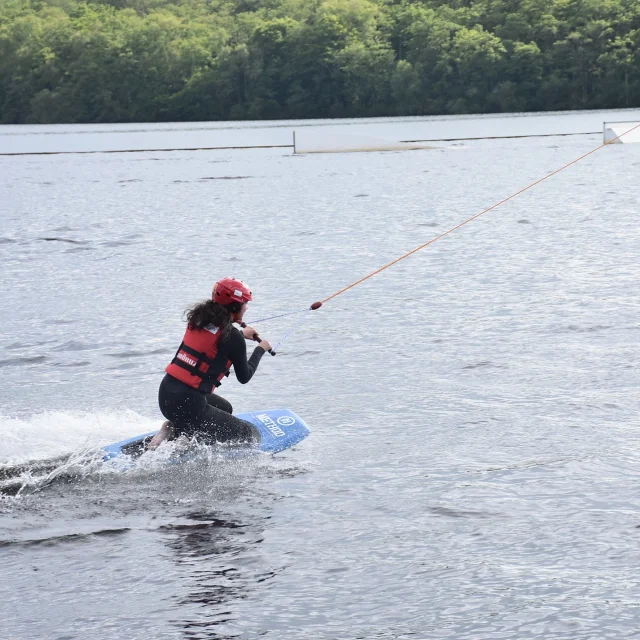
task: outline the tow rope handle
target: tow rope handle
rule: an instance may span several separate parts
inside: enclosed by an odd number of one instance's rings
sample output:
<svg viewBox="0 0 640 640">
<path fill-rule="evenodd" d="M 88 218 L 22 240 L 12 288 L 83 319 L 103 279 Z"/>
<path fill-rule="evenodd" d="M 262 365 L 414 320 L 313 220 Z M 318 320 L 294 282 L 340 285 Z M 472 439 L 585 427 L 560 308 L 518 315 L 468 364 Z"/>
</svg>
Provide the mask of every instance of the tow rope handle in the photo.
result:
<svg viewBox="0 0 640 640">
<path fill-rule="evenodd" d="M 310 306 L 309 310 L 317 310 L 322 306 L 322 302 L 317 301 Z M 256 332 L 251 339 L 257 342 L 261 342 L 262 340 Z M 273 356 L 277 355 L 275 350 L 269 348 L 269 353 Z M 239 323 L 242 328 L 246 328 L 247 324 L 243 322 Z"/>
<path fill-rule="evenodd" d="M 255 334 L 254 335 L 253 340 L 259 343 L 259 342 L 263 341 L 257 333 Z M 276 352 L 272 349 L 268 349 L 270 350 L 268 351 L 272 356 L 276 356 Z"/>
<path fill-rule="evenodd" d="M 262 340 L 259 335 L 256 332 L 253 337 L 250 339 L 260 343 Z M 276 353 L 273 349 L 269 349 L 269 353 L 273 356 L 277 355 L 276 354 Z M 241 321 L 240 325 L 242 328 L 246 328 L 247 324 Z"/>
</svg>

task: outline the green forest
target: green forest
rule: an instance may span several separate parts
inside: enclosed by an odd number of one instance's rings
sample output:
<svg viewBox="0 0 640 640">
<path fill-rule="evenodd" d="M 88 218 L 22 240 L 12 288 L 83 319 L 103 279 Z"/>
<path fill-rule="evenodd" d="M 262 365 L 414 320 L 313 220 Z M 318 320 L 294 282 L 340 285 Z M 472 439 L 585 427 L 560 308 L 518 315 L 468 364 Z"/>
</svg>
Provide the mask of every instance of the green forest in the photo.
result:
<svg viewBox="0 0 640 640">
<path fill-rule="evenodd" d="M 450 114 L 640 107 L 640 0 L 197 0 L 0 0 L 0 122 L 6 124 L 279 119 Z"/>
</svg>

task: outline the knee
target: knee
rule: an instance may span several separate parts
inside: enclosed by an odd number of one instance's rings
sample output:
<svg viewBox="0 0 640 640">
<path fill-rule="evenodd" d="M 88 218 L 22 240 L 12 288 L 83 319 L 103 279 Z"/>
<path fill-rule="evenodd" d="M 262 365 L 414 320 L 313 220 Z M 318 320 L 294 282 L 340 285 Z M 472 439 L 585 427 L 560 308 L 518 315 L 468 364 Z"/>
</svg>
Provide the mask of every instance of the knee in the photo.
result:
<svg viewBox="0 0 640 640">
<path fill-rule="evenodd" d="M 229 414 L 233 414 L 233 408 L 230 402 L 224 398 L 217 396 L 215 405 L 219 409 Z"/>
</svg>

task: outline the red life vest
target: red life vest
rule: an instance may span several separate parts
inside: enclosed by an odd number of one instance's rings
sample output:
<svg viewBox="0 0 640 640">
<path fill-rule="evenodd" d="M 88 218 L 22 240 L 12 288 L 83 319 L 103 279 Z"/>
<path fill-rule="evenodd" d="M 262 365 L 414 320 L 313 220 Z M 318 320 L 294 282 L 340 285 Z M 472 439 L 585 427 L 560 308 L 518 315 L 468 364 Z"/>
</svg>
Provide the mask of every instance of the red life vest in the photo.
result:
<svg viewBox="0 0 640 640">
<path fill-rule="evenodd" d="M 203 329 L 188 327 L 179 348 L 170 364 L 165 369 L 166 373 L 188 385 L 206 393 L 213 393 L 214 389 L 220 385 L 223 377 L 228 376 L 232 361 L 219 352 L 219 344 L 221 333 L 217 326 L 211 324 Z"/>
</svg>

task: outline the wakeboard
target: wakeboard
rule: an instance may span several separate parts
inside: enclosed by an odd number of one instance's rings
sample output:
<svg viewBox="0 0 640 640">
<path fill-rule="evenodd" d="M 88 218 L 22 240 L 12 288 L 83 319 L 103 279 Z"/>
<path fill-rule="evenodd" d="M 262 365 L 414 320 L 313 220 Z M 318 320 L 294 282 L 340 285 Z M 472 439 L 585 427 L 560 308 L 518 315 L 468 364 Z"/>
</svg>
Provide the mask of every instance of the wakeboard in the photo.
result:
<svg viewBox="0 0 640 640">
<path fill-rule="evenodd" d="M 261 441 L 253 445 L 246 445 L 242 447 L 219 447 L 220 454 L 224 457 L 237 457 L 240 452 L 244 454 L 262 452 L 275 454 L 285 450 L 297 444 L 309 435 L 310 430 L 305 421 L 292 411 L 285 409 L 270 410 L 238 414 L 235 416 L 253 424 L 260 433 Z M 141 456 L 146 450 L 147 445 L 157 431 L 155 431 L 126 439 L 103 447 L 103 462 L 133 460 Z M 178 456 L 182 459 L 186 456 Z"/>
</svg>

